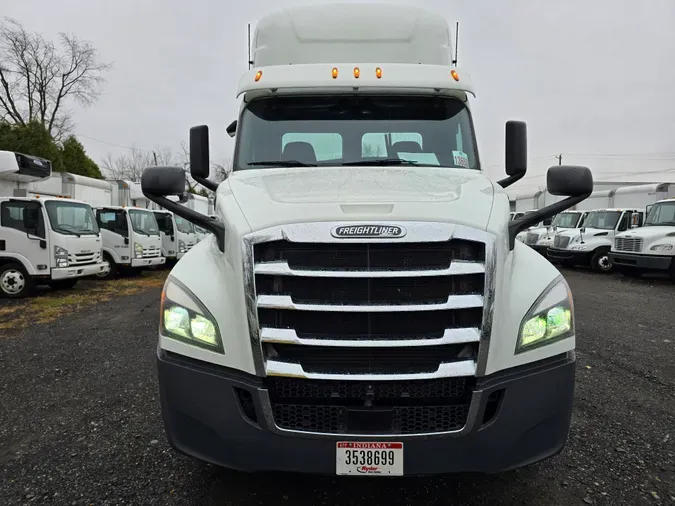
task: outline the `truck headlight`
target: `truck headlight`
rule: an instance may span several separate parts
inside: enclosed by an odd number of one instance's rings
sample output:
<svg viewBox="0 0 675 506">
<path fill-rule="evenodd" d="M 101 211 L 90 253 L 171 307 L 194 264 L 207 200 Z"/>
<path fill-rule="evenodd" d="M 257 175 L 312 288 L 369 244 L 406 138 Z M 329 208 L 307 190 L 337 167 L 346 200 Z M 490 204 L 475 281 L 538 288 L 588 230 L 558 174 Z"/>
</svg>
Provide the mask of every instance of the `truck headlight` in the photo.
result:
<svg viewBox="0 0 675 506">
<path fill-rule="evenodd" d="M 56 263 L 57 268 L 64 268 L 69 266 L 68 252 L 65 248 L 58 246 L 54 246 L 54 255 Z"/>
<path fill-rule="evenodd" d="M 134 253 L 136 258 L 142 258 L 143 256 L 143 249 L 142 245 L 138 243 L 134 243 Z"/>
<path fill-rule="evenodd" d="M 652 251 L 670 251 L 673 249 L 673 245 L 669 244 L 658 244 L 650 247 L 651 252 Z"/>
<path fill-rule="evenodd" d="M 515 353 L 520 353 L 564 339 L 574 335 L 573 305 L 572 294 L 564 278 L 558 277 L 542 294 L 533 305 L 521 323 Z"/>
<path fill-rule="evenodd" d="M 178 245 L 178 249 L 180 253 L 184 253 L 188 251 L 187 250 L 185 242 L 181 240 L 179 240 Z"/>
<path fill-rule="evenodd" d="M 174 278 L 168 277 L 163 289 L 161 299 L 160 331 L 162 335 L 203 348 L 213 351 L 223 353 L 223 345 L 215 319 L 197 298 L 188 288 Z"/>
</svg>

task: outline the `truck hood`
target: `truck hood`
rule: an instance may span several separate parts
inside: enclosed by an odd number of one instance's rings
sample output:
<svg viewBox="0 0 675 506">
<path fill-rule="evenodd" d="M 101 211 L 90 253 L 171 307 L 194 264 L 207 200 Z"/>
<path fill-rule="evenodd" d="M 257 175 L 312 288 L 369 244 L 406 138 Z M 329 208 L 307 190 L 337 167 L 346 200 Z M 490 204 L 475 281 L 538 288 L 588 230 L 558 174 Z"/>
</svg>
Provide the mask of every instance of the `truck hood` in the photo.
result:
<svg viewBox="0 0 675 506">
<path fill-rule="evenodd" d="M 70 255 L 93 253 L 99 253 L 102 247 L 102 242 L 100 236 L 88 235 L 82 235 L 81 237 L 73 236 L 61 236 L 64 238 L 61 242 Z"/>
<path fill-rule="evenodd" d="M 593 236 L 598 233 L 607 233 L 607 235 L 613 234 L 613 230 L 602 229 L 592 228 L 586 228 L 583 234 L 584 238 Z M 574 237 L 578 237 L 580 234 L 580 228 L 575 228 L 573 229 L 567 229 L 559 230 L 558 234 L 561 236 Z"/>
<path fill-rule="evenodd" d="M 652 239 L 663 237 L 670 233 L 675 233 L 675 226 L 645 226 L 623 232 L 616 237 L 637 238 L 642 238 L 648 241 Z"/>
<path fill-rule="evenodd" d="M 264 169 L 237 171 L 228 178 L 229 185 L 222 189 L 222 196 L 232 193 L 253 231 L 286 223 L 308 221 L 357 220 L 411 220 L 452 222 L 485 230 L 490 217 L 494 195 L 494 186 L 481 172 L 463 169 L 414 167 L 338 167 L 318 168 Z"/>
</svg>

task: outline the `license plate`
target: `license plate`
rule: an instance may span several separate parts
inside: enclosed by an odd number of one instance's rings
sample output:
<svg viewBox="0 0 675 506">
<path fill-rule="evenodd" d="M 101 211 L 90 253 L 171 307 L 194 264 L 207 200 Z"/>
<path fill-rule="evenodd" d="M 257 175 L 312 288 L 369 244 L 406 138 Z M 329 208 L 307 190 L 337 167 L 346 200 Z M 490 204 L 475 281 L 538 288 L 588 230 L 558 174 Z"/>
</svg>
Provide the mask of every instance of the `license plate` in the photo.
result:
<svg viewBox="0 0 675 506">
<path fill-rule="evenodd" d="M 403 476 L 403 443 L 393 442 L 336 442 L 336 475 L 376 475 Z"/>
</svg>

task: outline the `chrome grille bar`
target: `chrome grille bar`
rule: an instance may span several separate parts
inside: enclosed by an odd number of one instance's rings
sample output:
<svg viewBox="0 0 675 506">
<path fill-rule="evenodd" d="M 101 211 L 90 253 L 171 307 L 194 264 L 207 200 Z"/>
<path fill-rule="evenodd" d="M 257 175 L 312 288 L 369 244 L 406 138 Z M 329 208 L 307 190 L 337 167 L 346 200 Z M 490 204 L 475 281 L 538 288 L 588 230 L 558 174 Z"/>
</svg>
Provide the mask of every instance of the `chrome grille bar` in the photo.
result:
<svg viewBox="0 0 675 506">
<path fill-rule="evenodd" d="M 387 270 L 376 271 L 370 270 L 318 270 L 296 269 L 291 268 L 286 260 L 285 261 L 271 262 L 257 263 L 254 268 L 255 274 L 317 277 L 359 278 L 410 277 L 451 276 L 456 275 L 480 274 L 485 272 L 485 265 L 481 262 L 457 261 L 453 261 L 449 267 L 444 269 L 412 270 L 391 271 Z"/>
<path fill-rule="evenodd" d="M 258 308 L 295 310 L 302 311 L 356 312 L 392 312 L 435 311 L 452 309 L 479 308 L 483 306 L 483 297 L 479 295 L 450 295 L 445 303 L 428 304 L 402 304 L 386 305 L 384 304 L 372 305 L 361 304 L 357 305 L 343 305 L 311 304 L 295 303 L 290 295 L 258 295 L 257 300 Z"/>
</svg>

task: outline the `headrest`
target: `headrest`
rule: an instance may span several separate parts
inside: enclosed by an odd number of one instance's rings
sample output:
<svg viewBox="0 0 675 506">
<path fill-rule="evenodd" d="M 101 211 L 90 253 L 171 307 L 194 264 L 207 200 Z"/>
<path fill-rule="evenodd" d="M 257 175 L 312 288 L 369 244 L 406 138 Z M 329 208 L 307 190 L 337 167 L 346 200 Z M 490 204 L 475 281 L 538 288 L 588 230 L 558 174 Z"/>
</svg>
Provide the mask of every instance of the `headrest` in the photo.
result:
<svg viewBox="0 0 675 506">
<path fill-rule="evenodd" d="M 296 160 L 303 163 L 316 164 L 317 160 L 313 146 L 307 142 L 296 141 L 294 142 L 290 142 L 286 144 L 283 150 L 282 157 L 283 160 Z"/>
</svg>

